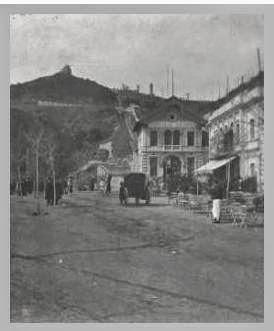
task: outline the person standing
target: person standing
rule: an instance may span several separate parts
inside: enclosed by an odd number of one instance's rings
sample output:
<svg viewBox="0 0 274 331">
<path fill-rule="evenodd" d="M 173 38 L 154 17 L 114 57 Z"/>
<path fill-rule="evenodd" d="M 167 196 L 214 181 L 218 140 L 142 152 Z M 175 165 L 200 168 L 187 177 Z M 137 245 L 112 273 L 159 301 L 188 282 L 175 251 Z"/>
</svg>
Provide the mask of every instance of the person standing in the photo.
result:
<svg viewBox="0 0 274 331">
<path fill-rule="evenodd" d="M 112 176 L 110 175 L 108 175 L 106 189 L 105 193 L 108 195 L 111 193 L 111 182 Z"/>
<path fill-rule="evenodd" d="M 119 196 L 120 204 L 123 205 L 127 206 L 128 198 L 128 191 L 124 184 L 124 182 L 121 182 L 120 185 Z"/>
<path fill-rule="evenodd" d="M 53 205 L 54 199 L 54 191 L 53 182 L 51 178 L 49 177 L 48 177 L 45 190 L 45 199 L 47 203 L 47 206 Z"/>
<path fill-rule="evenodd" d="M 72 177 L 69 177 L 68 182 L 68 191 L 71 195 L 73 192 L 73 184 Z"/>
<path fill-rule="evenodd" d="M 90 182 L 90 190 L 93 191 L 94 191 L 95 182 L 94 177 L 91 177 Z"/>
<path fill-rule="evenodd" d="M 223 186 L 220 181 L 219 183 L 216 179 L 213 184 L 213 186 L 211 190 L 212 208 L 212 211 L 213 223 L 220 223 L 221 202 L 221 200 L 223 197 Z"/>
</svg>

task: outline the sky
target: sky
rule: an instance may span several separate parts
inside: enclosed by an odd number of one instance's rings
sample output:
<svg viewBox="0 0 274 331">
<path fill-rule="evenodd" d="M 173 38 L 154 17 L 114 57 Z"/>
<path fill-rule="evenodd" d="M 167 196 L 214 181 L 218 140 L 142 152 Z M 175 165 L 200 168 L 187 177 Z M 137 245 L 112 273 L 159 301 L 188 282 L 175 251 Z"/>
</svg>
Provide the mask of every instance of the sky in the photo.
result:
<svg viewBox="0 0 274 331">
<path fill-rule="evenodd" d="M 25 82 L 40 77 L 54 74 L 67 64 L 71 65 L 72 71 L 75 76 L 88 78 L 106 86 L 120 88 L 124 83 L 134 90 L 139 84 L 141 92 L 148 93 L 150 82 L 154 84 L 154 93 L 165 97 L 171 95 L 171 68 L 174 73 L 174 94 L 179 97 L 184 97 L 188 92 L 191 99 L 214 99 L 225 93 L 227 83 L 230 88 L 236 87 L 242 76 L 247 78 L 257 73 L 258 65 L 256 49 L 259 48 L 263 58 L 264 48 L 263 33 L 263 15 L 221 15 L 181 14 L 177 15 L 163 14 L 138 15 L 134 14 L 92 15 L 88 14 L 50 15 L 34 15 L 11 15 L 10 20 L 10 79 L 11 83 Z"/>
</svg>

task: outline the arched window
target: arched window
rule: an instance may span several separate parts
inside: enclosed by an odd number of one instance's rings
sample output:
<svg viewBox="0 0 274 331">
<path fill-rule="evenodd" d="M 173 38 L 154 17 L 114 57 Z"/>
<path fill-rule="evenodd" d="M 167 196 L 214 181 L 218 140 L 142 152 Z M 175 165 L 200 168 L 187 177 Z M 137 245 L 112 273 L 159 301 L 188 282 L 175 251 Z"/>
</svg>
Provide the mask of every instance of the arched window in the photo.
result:
<svg viewBox="0 0 274 331">
<path fill-rule="evenodd" d="M 235 135 L 236 137 L 235 138 L 238 143 L 240 139 L 240 125 L 238 122 L 236 125 L 236 131 Z"/>
<path fill-rule="evenodd" d="M 254 139 L 255 135 L 255 123 L 254 119 L 251 119 L 250 122 L 250 139 Z"/>
<path fill-rule="evenodd" d="M 166 130 L 164 135 L 164 139 L 165 145 L 172 145 L 172 135 L 170 130 Z"/>
<path fill-rule="evenodd" d="M 173 145 L 180 145 L 180 132 L 177 130 L 176 129 L 173 133 Z"/>
<path fill-rule="evenodd" d="M 157 146 L 158 142 L 158 136 L 157 131 L 151 131 L 150 134 L 150 146 Z"/>
</svg>

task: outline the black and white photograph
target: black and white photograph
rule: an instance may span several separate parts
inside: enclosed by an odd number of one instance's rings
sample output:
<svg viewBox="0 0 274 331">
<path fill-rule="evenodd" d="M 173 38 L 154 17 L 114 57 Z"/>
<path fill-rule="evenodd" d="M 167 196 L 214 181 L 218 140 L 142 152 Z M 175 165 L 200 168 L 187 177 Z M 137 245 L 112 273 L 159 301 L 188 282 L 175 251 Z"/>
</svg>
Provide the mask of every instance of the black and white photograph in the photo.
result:
<svg viewBox="0 0 274 331">
<path fill-rule="evenodd" d="M 264 15 L 259 13 L 210 13 L 210 5 L 207 13 L 131 13 L 76 13 L 14 13 L 9 16 L 10 40 L 10 110 L 10 323 L 264 323 Z"/>
</svg>

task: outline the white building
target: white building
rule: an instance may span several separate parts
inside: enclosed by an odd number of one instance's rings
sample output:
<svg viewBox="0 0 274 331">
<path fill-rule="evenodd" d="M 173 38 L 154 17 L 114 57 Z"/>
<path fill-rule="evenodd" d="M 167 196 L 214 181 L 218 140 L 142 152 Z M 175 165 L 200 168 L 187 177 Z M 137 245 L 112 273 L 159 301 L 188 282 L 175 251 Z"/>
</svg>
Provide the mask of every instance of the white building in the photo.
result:
<svg viewBox="0 0 274 331">
<path fill-rule="evenodd" d="M 257 191 L 263 191 L 264 179 L 264 155 L 263 151 L 264 137 L 264 72 L 260 73 L 247 82 L 242 82 L 242 84 L 232 91 L 222 100 L 220 100 L 220 105 L 216 110 L 212 112 L 208 119 L 209 137 L 209 158 L 212 160 L 223 159 L 231 157 L 235 157 L 232 169 L 232 176 L 236 177 L 239 176 L 244 180 L 251 177 L 257 179 Z"/>
<path fill-rule="evenodd" d="M 203 115 L 212 109 L 210 102 L 183 100 L 172 97 L 166 100 L 163 100 L 152 109 L 144 110 L 142 115 L 136 124 L 134 130 L 136 132 L 138 145 L 133 157 L 133 171 L 145 173 L 151 177 L 163 177 L 164 182 L 168 176 L 173 176 L 177 174 L 192 176 L 194 170 L 207 162 L 208 158 L 208 133 L 206 127 L 206 122 L 203 118 Z"/>
</svg>

